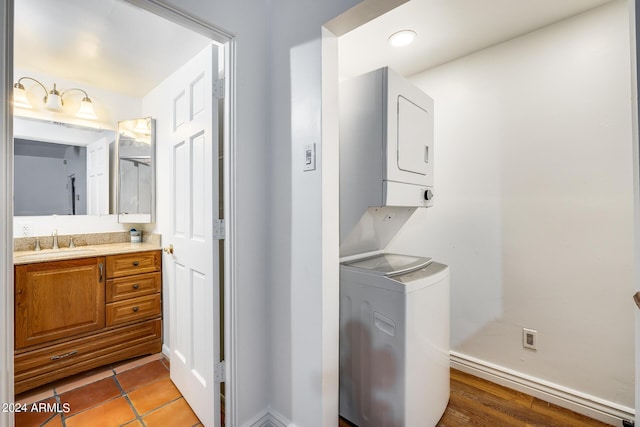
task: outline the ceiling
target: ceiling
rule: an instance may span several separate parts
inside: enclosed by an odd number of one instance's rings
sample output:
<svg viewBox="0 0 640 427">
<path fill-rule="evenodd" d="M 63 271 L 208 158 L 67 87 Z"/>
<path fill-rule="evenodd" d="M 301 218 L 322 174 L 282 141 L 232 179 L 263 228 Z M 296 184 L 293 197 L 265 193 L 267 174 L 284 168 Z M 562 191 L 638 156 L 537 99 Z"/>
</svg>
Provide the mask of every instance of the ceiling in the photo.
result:
<svg viewBox="0 0 640 427">
<path fill-rule="evenodd" d="M 164 19 L 119 0 L 15 0 L 14 65 L 18 67 L 127 95 L 141 97 L 203 49 L 211 40 Z M 54 82 L 43 82 L 47 87 Z"/>
<path fill-rule="evenodd" d="M 207 38 L 119 0 L 15 0 L 15 43 L 14 62 L 17 67 L 140 98 L 212 41 Z M 339 38 L 341 79 L 353 76 L 387 65 L 408 76 L 505 41 L 609 2 L 613 0 L 412 0 Z M 402 48 L 393 48 L 387 42 L 388 35 L 402 29 L 412 29 L 418 34 L 415 43 Z"/>
<path fill-rule="evenodd" d="M 610 2 L 611 0 L 412 0 L 339 38 L 339 62 L 341 79 L 355 76 L 385 66 L 390 66 L 405 77 L 481 50 Z M 410 29 L 417 33 L 417 37 L 411 45 L 400 48 L 391 47 L 387 42 L 388 37 L 396 31 Z"/>
</svg>

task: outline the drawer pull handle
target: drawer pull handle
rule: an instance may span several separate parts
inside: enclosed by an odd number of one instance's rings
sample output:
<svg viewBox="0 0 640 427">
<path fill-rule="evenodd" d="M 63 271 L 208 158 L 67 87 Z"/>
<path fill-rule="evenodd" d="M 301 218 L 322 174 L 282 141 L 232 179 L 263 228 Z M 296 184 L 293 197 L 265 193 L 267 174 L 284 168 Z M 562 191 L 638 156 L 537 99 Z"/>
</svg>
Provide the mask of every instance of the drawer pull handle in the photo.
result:
<svg viewBox="0 0 640 427">
<path fill-rule="evenodd" d="M 132 310 L 134 312 L 138 312 L 139 310 L 139 308 L 137 307 L 133 307 Z"/>
<path fill-rule="evenodd" d="M 133 264 L 133 266 L 137 266 L 135 267 L 139 266 L 139 262 L 138 261 L 134 261 Z"/>
<path fill-rule="evenodd" d="M 134 284 L 132 285 L 133 289 L 139 289 L 139 285 L 138 284 Z"/>
<path fill-rule="evenodd" d="M 78 351 L 74 351 L 76 350 L 60 355 L 55 355 L 50 358 L 53 361 L 69 357 L 78 353 Z"/>
</svg>

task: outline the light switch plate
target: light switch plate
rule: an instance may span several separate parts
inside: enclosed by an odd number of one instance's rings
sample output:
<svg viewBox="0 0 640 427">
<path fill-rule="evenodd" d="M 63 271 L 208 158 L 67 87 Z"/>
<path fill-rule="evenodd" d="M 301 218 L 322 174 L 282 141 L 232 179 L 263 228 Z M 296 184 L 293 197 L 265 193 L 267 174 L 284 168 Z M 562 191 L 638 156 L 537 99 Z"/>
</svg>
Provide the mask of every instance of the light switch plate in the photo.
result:
<svg viewBox="0 0 640 427">
<path fill-rule="evenodd" d="M 304 146 L 304 171 L 312 171 L 316 169 L 316 144 L 314 143 L 312 144 L 308 144 Z"/>
</svg>

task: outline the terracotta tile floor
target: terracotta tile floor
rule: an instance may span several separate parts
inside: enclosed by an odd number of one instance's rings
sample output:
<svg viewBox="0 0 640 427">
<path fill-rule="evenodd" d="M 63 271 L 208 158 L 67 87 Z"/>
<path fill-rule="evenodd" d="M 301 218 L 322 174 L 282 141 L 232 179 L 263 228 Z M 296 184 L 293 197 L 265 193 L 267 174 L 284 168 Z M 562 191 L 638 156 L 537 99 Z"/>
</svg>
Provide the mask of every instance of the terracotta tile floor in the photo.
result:
<svg viewBox="0 0 640 427">
<path fill-rule="evenodd" d="M 32 412 L 16 412 L 15 421 L 16 427 L 117 427 L 121 426 L 134 427 L 190 427 L 202 425 L 180 393 L 169 378 L 169 363 L 161 354 L 157 354 L 105 367 L 56 382 L 16 396 L 15 402 L 24 403 L 28 409 L 37 408 Z"/>
</svg>

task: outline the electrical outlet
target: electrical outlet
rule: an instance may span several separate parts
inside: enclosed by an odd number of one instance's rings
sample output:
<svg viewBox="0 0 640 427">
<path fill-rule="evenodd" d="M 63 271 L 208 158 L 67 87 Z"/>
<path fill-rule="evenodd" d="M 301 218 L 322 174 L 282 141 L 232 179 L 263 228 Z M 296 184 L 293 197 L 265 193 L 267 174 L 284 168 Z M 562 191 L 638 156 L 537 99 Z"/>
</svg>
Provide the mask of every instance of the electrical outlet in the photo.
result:
<svg viewBox="0 0 640 427">
<path fill-rule="evenodd" d="M 532 329 L 523 328 L 522 333 L 522 338 L 523 342 L 522 343 L 524 348 L 532 350 L 537 350 L 537 331 Z"/>
<path fill-rule="evenodd" d="M 22 223 L 22 233 L 23 237 L 27 237 L 31 236 L 31 223 Z"/>
</svg>

